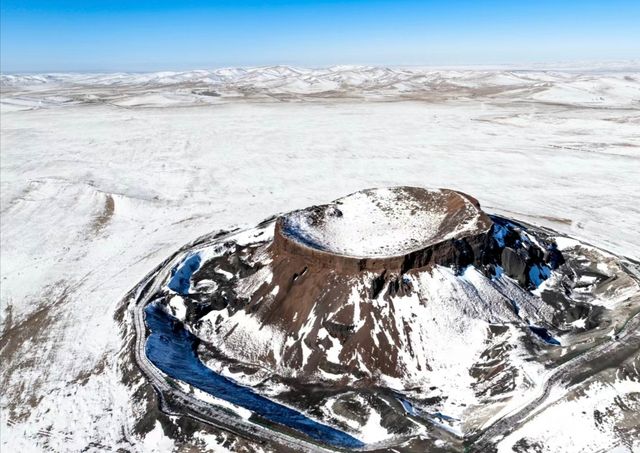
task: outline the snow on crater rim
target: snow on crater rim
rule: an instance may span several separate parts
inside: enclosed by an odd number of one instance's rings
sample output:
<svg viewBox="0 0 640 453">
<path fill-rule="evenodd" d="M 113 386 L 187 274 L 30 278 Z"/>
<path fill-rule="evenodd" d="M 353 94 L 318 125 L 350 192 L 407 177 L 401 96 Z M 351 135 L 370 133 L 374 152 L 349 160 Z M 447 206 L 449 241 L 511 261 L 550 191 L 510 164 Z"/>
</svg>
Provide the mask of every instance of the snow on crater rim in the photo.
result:
<svg viewBox="0 0 640 453">
<path fill-rule="evenodd" d="M 291 212 L 282 217 L 283 233 L 292 239 L 308 247 L 339 255 L 359 257 L 386 257 L 403 255 L 413 251 L 423 249 L 448 239 L 460 238 L 487 231 L 492 223 L 471 197 L 448 189 L 427 189 L 415 187 L 394 187 L 362 190 L 328 204 Z"/>
</svg>

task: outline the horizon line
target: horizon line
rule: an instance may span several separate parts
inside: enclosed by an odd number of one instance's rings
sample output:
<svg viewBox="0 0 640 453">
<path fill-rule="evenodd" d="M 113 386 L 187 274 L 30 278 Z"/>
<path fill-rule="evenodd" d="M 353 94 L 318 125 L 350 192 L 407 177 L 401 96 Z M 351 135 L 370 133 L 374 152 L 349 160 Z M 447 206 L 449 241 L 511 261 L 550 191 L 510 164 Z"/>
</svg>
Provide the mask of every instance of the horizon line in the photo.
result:
<svg viewBox="0 0 640 453">
<path fill-rule="evenodd" d="M 200 71 L 212 72 L 229 69 L 253 70 L 275 68 L 283 68 L 303 70 L 314 70 L 331 69 L 343 67 L 346 69 L 351 68 L 426 69 L 440 70 L 451 69 L 510 69 L 516 71 L 541 70 L 616 70 L 620 71 L 629 70 L 640 70 L 640 58 L 634 59 L 561 60 L 549 62 L 539 61 L 533 61 L 526 63 L 465 63 L 443 64 L 430 63 L 418 64 L 371 64 L 347 63 L 323 65 L 301 65 L 285 63 L 254 65 L 225 65 L 206 67 L 199 67 L 195 66 L 188 69 L 127 70 L 118 69 L 110 70 L 49 70 L 41 71 L 19 70 L 4 71 L 0 69 L 0 75 L 43 75 L 66 74 L 142 74 L 165 73 L 184 73 Z"/>
</svg>

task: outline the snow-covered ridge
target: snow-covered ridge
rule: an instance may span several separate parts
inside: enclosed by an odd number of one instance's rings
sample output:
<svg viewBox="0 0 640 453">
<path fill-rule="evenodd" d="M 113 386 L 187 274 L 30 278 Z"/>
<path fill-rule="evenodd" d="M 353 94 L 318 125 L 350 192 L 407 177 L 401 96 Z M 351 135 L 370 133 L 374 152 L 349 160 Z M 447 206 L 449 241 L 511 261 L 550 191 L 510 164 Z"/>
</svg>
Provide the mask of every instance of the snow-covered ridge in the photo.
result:
<svg viewBox="0 0 640 453">
<path fill-rule="evenodd" d="M 497 68 L 474 69 L 470 68 L 442 69 L 411 67 L 339 66 L 317 69 L 276 66 L 253 68 L 230 68 L 176 72 L 134 73 L 65 73 L 0 75 L 0 82 L 5 104 L 12 93 L 43 95 L 53 89 L 69 98 L 45 99 L 46 103 L 54 105 L 103 101 L 127 107 L 136 106 L 215 103 L 235 99 L 274 98 L 278 100 L 289 100 L 314 98 L 421 99 L 457 99 L 516 95 L 538 102 L 568 103 L 619 106 L 639 105 L 640 101 L 640 65 L 634 64 L 618 67 L 596 67 L 592 70 L 564 68 L 553 70 L 546 68 L 513 69 Z"/>
<path fill-rule="evenodd" d="M 614 64 L 554 65 L 533 65 L 525 67 L 495 66 L 421 67 L 339 65 L 323 68 L 306 68 L 283 65 L 256 67 L 235 67 L 212 69 L 202 69 L 182 71 L 90 73 L 73 72 L 0 74 L 0 86 L 30 86 L 47 84 L 88 85 L 100 85 L 107 86 L 148 84 L 167 85 L 190 82 L 212 84 L 227 82 L 265 83 L 288 79 L 297 79 L 312 85 L 319 82 L 330 82 L 335 86 L 340 84 L 357 85 L 368 82 L 373 83 L 396 82 L 419 76 L 433 75 L 447 75 L 462 79 L 476 75 L 482 78 L 493 75 L 496 83 L 529 80 L 529 76 L 538 77 L 542 74 L 547 74 L 549 78 L 566 77 L 576 74 L 590 75 L 606 73 L 617 74 L 636 73 L 640 71 L 640 62 L 631 61 Z M 504 74 L 506 78 L 499 79 L 498 74 Z M 512 79 L 508 80 L 507 74 L 511 74 Z"/>
</svg>

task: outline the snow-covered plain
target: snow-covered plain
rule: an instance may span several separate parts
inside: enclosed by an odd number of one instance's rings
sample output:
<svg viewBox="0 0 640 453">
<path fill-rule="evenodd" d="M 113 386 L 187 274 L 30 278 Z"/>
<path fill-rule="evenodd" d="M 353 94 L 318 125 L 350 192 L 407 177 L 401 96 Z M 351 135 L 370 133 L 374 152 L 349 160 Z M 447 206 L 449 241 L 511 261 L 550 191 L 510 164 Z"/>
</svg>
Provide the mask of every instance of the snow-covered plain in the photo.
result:
<svg viewBox="0 0 640 453">
<path fill-rule="evenodd" d="M 152 445 L 167 447 L 158 424 L 145 439 L 132 432 L 136 408 L 130 405 L 131 389 L 122 384 L 117 365 L 123 359 L 121 329 L 112 317 L 120 300 L 146 273 L 178 247 L 204 233 L 236 225 L 252 225 L 270 215 L 328 201 L 367 187 L 405 185 L 453 188 L 477 197 L 484 209 L 549 227 L 625 256 L 640 258 L 640 70 L 632 68 L 593 71 L 440 70 L 343 67 L 317 70 L 270 68 L 147 74 L 2 76 L 1 182 L 2 418 L 2 451 L 71 451 L 106 448 L 150 451 Z"/>
</svg>

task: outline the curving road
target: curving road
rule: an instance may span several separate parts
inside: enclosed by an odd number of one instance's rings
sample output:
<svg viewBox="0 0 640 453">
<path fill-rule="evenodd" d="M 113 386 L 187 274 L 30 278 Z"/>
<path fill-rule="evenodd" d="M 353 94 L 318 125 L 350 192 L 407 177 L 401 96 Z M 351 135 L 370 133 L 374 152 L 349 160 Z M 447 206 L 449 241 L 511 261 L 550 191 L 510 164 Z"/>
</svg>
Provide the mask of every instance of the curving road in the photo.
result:
<svg viewBox="0 0 640 453">
<path fill-rule="evenodd" d="M 540 394 L 530 402 L 515 413 L 500 419 L 495 422 L 476 437 L 469 440 L 469 452 L 480 452 L 491 451 L 497 442 L 517 429 L 525 419 L 534 414 L 535 410 L 541 406 L 549 396 L 554 386 L 564 382 L 569 382 L 575 377 L 589 368 L 598 369 L 603 356 L 611 354 L 624 353 L 626 349 L 630 353 L 637 352 L 640 348 L 640 313 L 636 313 L 633 317 L 628 320 L 618 334 L 618 341 L 609 341 L 586 351 L 580 355 L 561 365 L 553 372 L 544 384 Z"/>
</svg>

